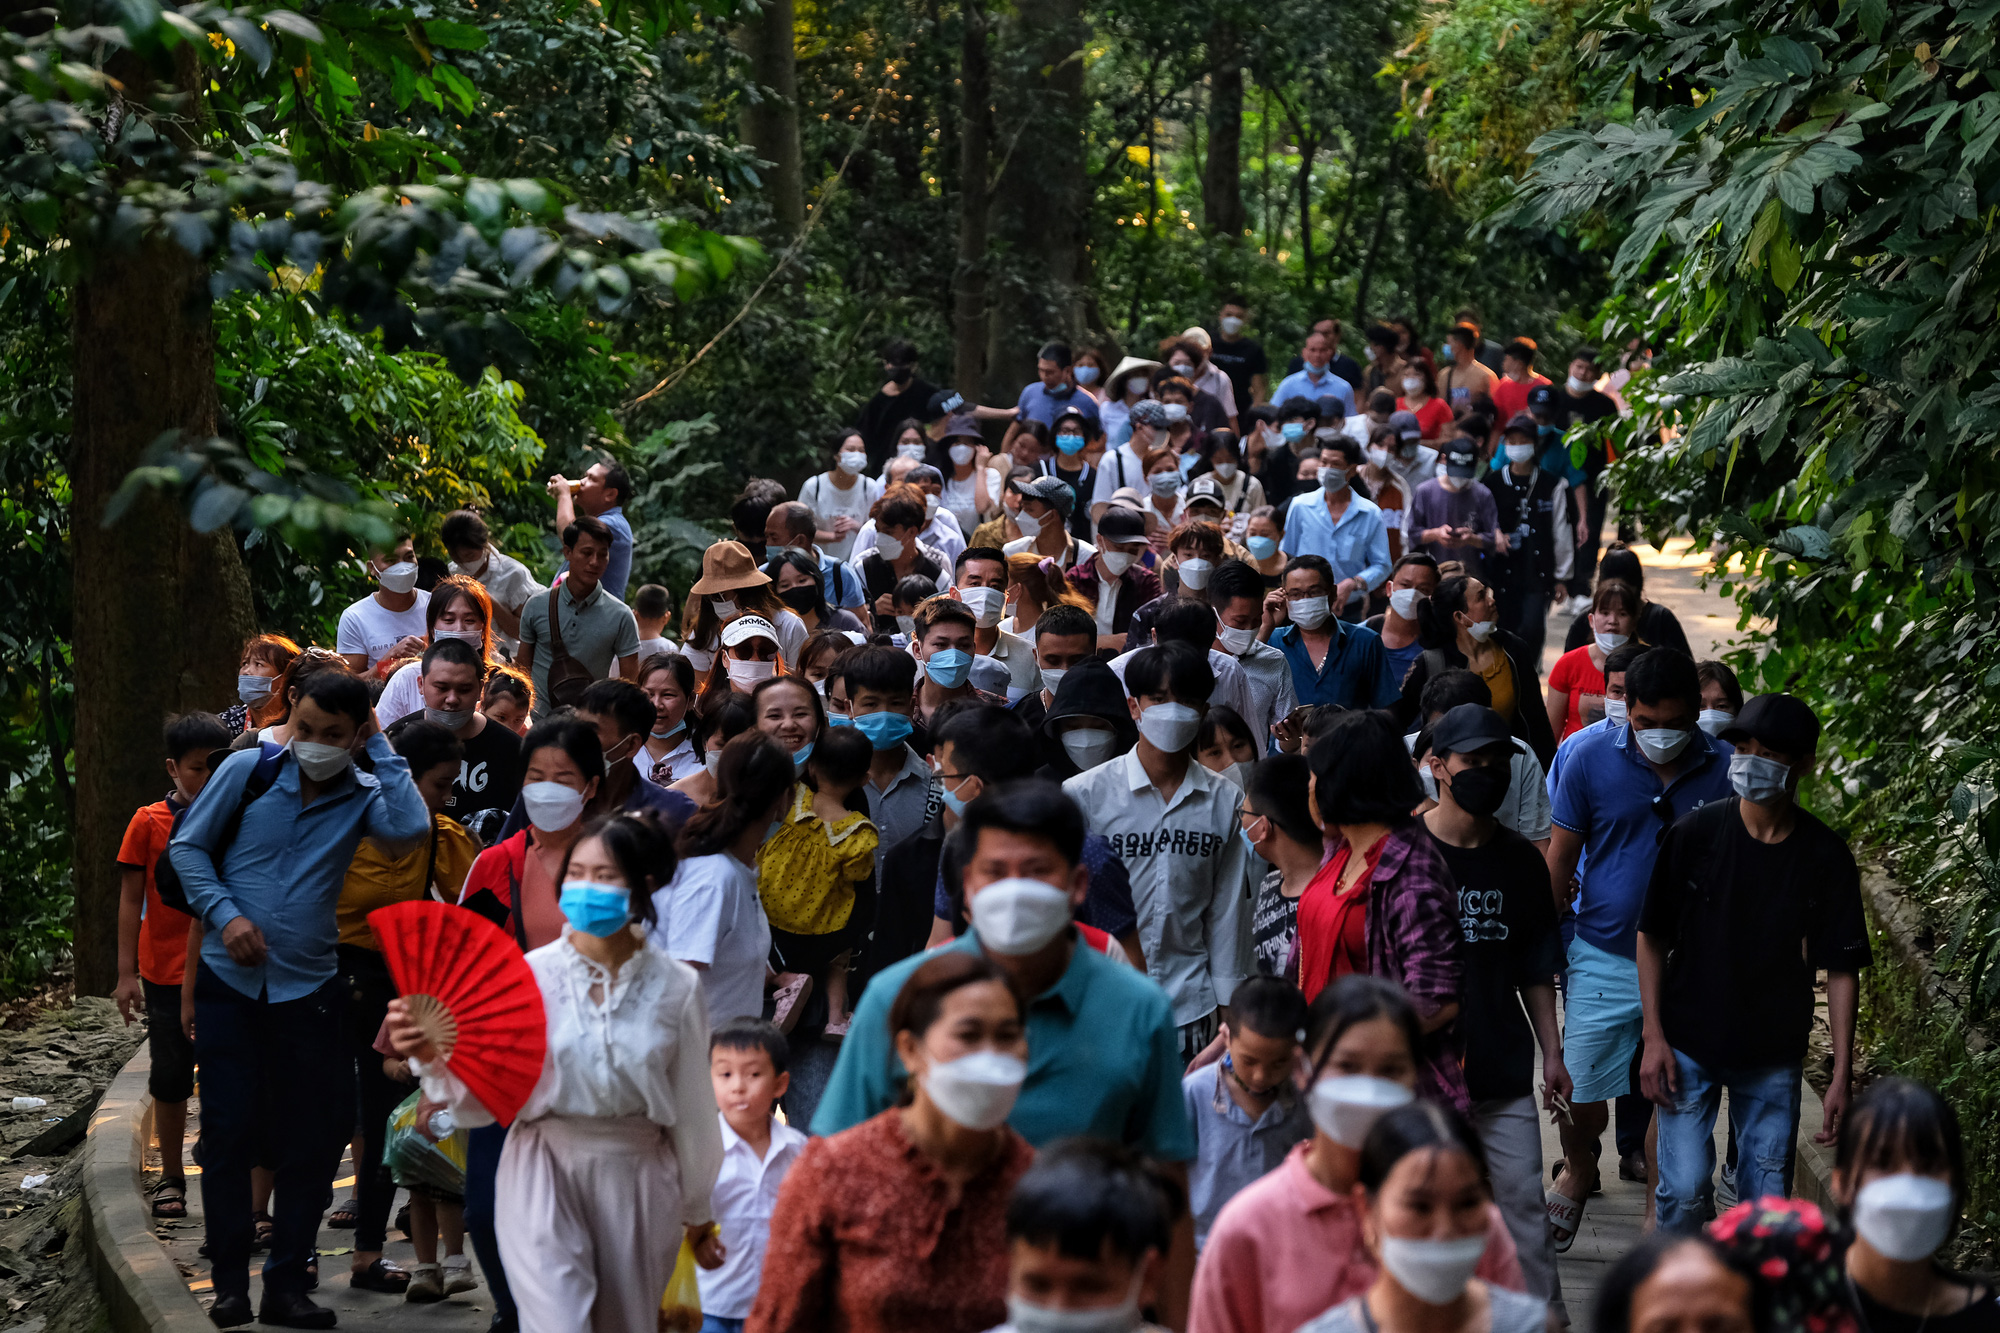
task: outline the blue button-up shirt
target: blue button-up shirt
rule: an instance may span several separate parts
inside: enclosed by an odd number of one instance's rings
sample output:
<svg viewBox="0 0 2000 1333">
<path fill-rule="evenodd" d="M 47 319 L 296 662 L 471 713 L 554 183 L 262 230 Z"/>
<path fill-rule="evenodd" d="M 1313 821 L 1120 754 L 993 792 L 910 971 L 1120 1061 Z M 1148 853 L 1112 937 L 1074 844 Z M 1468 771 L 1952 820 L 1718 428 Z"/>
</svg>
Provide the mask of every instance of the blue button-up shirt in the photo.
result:
<svg viewBox="0 0 2000 1333">
<path fill-rule="evenodd" d="M 1597 947 L 1627 959 L 1636 958 L 1636 926 L 1654 868 L 1662 831 L 1675 819 L 1706 803 L 1732 795 L 1727 763 L 1734 747 L 1697 729 L 1682 756 L 1686 765 L 1670 786 L 1664 786 L 1633 740 L 1630 726 L 1588 729 L 1574 734 L 1560 756 L 1559 776 L 1553 779 L 1551 821 L 1584 839 L 1577 873 L 1582 886 L 1576 914 L 1576 934 Z M 1666 803 L 1657 814 L 1652 802 L 1665 791 Z"/>
<path fill-rule="evenodd" d="M 431 830 L 431 817 L 406 765 L 379 731 L 366 741 L 374 775 L 349 767 L 310 804 L 304 804 L 298 762 L 287 752 L 272 786 L 244 809 L 238 833 L 216 864 L 213 854 L 260 757 L 256 748 L 233 754 L 214 772 L 169 845 L 169 856 L 195 912 L 207 926 L 200 956 L 217 976 L 245 995 L 283 1002 L 308 996 L 336 975 L 336 904 L 360 838 L 373 837 L 390 856 L 401 856 L 419 845 Z M 222 943 L 222 928 L 237 916 L 247 917 L 262 932 L 268 952 L 264 963 L 248 967 L 232 961 Z"/>
<path fill-rule="evenodd" d="M 821 548 L 815 545 L 813 549 L 814 558 L 821 564 L 824 596 L 829 608 L 851 610 L 866 606 L 869 600 L 859 571 L 852 565 L 832 558 Z"/>
<path fill-rule="evenodd" d="M 1341 400 L 1346 416 L 1356 415 L 1356 409 L 1353 388 L 1346 379 L 1334 372 L 1330 367 L 1315 381 L 1309 367 L 1289 375 L 1282 380 L 1270 400 L 1273 406 L 1280 406 L 1289 399 L 1302 398 L 1316 403 L 1320 397 L 1331 395 Z"/>
<path fill-rule="evenodd" d="M 1391 567 L 1386 525 L 1378 505 L 1352 492 L 1337 524 L 1329 512 L 1322 489 L 1315 489 L 1292 498 L 1286 515 L 1280 549 L 1285 555 L 1315 554 L 1329 560 L 1337 580 L 1359 577 L 1365 589 L 1349 599 L 1357 601 L 1386 581 Z"/>
<path fill-rule="evenodd" d="M 1332 638 L 1324 659 L 1316 668 L 1298 627 L 1289 624 L 1274 630 L 1268 642 L 1284 654 L 1290 668 L 1294 692 L 1299 705 L 1334 705 L 1350 709 L 1385 708 L 1400 698 L 1400 688 L 1379 635 L 1366 627 L 1331 619 Z"/>
<path fill-rule="evenodd" d="M 1166 1161 L 1188 1161 L 1195 1156 L 1195 1140 L 1182 1101 L 1178 1032 L 1165 991 L 1129 964 L 1093 950 L 1079 939 L 1074 942 L 1070 964 L 1056 984 L 1030 1002 L 1027 1019 L 1028 1073 L 1008 1123 L 1033 1146 L 1079 1133 L 1100 1136 Z M 811 1123 L 814 1134 L 825 1136 L 845 1130 L 895 1105 L 903 1075 L 891 1047 L 888 1009 L 912 973 L 937 952 L 907 957 L 874 976 L 861 996 L 829 1082 Z M 944 947 L 969 952 L 978 949 L 976 929 Z"/>
<path fill-rule="evenodd" d="M 1021 392 L 1016 406 L 1021 419 L 1031 419 L 1053 429 L 1055 418 L 1065 411 L 1078 410 L 1095 426 L 1101 421 L 1097 402 L 1087 393 L 1072 387 L 1060 389 L 1052 394 L 1038 379 L 1026 385 Z"/>
<path fill-rule="evenodd" d="M 1187 1075 L 1182 1084 L 1185 1104 L 1200 1148 L 1189 1170 L 1189 1206 L 1194 1218 L 1196 1245 L 1202 1247 L 1219 1211 L 1245 1187 L 1277 1168 L 1295 1145 L 1312 1137 L 1315 1129 L 1304 1100 L 1288 1082 L 1281 1083 L 1277 1096 L 1255 1121 L 1236 1101 L 1227 1088 L 1223 1063 L 1219 1061 Z"/>
</svg>

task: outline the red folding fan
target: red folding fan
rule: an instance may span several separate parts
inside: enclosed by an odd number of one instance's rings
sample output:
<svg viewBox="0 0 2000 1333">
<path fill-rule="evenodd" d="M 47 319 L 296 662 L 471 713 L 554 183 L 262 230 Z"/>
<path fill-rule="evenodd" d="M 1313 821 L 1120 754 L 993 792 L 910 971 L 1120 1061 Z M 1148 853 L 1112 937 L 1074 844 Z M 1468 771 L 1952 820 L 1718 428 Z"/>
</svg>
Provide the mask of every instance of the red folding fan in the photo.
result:
<svg viewBox="0 0 2000 1333">
<path fill-rule="evenodd" d="M 546 1017 L 536 977 L 510 935 L 472 911 L 441 903 L 416 899 L 376 910 L 367 917 L 399 993 L 408 1001 L 411 1014 L 443 1056 L 448 1067 L 503 1125 L 512 1123 L 541 1076 L 546 1048 Z"/>
</svg>

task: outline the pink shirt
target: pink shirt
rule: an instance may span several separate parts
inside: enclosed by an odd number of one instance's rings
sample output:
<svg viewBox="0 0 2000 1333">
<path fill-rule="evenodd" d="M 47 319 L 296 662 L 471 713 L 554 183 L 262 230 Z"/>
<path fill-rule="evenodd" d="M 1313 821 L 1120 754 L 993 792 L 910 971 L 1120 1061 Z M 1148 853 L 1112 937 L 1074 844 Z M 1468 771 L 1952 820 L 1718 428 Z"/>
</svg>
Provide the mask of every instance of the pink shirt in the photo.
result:
<svg viewBox="0 0 2000 1333">
<path fill-rule="evenodd" d="M 1369 1289 L 1378 1272 L 1362 1241 L 1358 1215 L 1350 1197 L 1336 1194 L 1313 1177 L 1304 1163 L 1310 1140 L 1295 1147 L 1281 1165 L 1240 1192 L 1222 1209 L 1208 1235 L 1194 1278 L 1189 1333 L 1289 1333 L 1333 1306 Z M 1475 1273 L 1487 1282 L 1518 1292 L 1525 1286 L 1515 1247 L 1497 1208 L 1489 1205 L 1488 1245 Z"/>
</svg>

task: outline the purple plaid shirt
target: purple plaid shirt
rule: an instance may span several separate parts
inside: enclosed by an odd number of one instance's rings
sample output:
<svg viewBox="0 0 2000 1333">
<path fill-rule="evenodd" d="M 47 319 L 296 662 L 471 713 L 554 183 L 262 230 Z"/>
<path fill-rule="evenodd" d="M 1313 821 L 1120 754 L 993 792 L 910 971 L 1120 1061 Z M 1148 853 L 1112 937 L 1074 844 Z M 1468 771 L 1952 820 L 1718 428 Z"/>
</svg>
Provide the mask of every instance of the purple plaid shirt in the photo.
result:
<svg viewBox="0 0 2000 1333">
<path fill-rule="evenodd" d="M 1428 1018 L 1444 1006 L 1459 1003 L 1462 968 L 1457 889 L 1447 866 L 1422 824 L 1414 820 L 1386 836 L 1374 871 L 1366 917 L 1366 946 L 1370 972 L 1402 983 L 1420 1015 Z M 1456 1019 L 1426 1037 L 1420 1056 L 1420 1094 L 1448 1101 L 1469 1114 L 1470 1101 L 1463 1073 L 1463 1035 Z"/>
</svg>

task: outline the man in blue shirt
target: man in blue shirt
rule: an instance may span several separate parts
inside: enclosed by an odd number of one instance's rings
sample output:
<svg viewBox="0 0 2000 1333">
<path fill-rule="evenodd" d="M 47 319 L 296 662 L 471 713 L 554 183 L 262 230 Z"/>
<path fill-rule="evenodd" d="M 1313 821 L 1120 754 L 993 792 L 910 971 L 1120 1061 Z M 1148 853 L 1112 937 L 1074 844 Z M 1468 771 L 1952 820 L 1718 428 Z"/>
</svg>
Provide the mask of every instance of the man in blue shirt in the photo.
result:
<svg viewBox="0 0 2000 1333">
<path fill-rule="evenodd" d="M 1285 378 L 1270 399 L 1274 406 L 1282 406 L 1289 398 L 1305 398 L 1314 402 L 1328 395 L 1340 399 L 1346 417 L 1356 414 L 1353 386 L 1332 369 L 1333 345 L 1327 334 L 1317 331 L 1309 334 L 1302 351 L 1303 368 Z"/>
<path fill-rule="evenodd" d="M 612 531 L 610 561 L 599 583 L 612 597 L 623 602 L 633 559 L 633 532 L 621 508 L 631 489 L 630 477 L 620 463 L 606 460 L 591 465 L 580 482 L 572 482 L 559 475 L 552 476 L 546 486 L 556 500 L 555 532 L 564 534 L 579 513 L 597 517 Z"/>
<path fill-rule="evenodd" d="M 1309 554 L 1292 557 L 1284 570 L 1281 587 L 1266 596 L 1260 637 L 1283 653 L 1290 669 L 1293 692 L 1299 705 L 1327 705 L 1363 709 L 1387 707 L 1399 696 L 1398 684 L 1391 671 L 1387 651 L 1377 633 L 1363 626 L 1342 622 L 1330 613 L 1336 578 L 1325 558 Z"/>
<path fill-rule="evenodd" d="M 1704 804 L 1731 796 L 1727 764 L 1733 748 L 1697 727 L 1701 688 L 1694 661 L 1673 649 L 1653 648 L 1636 657 L 1624 674 L 1627 726 L 1579 732 L 1564 757 L 1552 796 L 1552 828 L 1547 857 L 1558 910 L 1570 902 L 1572 877 L 1580 883 L 1566 985 L 1565 1061 L 1575 1080 L 1571 1123 L 1561 1127 L 1566 1162 L 1549 1192 L 1552 1222 L 1572 1235 L 1598 1178 L 1597 1147 L 1609 1120 L 1609 1101 L 1631 1093 L 1644 1023 L 1637 962 L 1637 926 L 1661 841 L 1675 820 Z"/>
<path fill-rule="evenodd" d="M 1350 484 L 1365 455 L 1361 444 L 1344 435 L 1323 444 L 1319 462 L 1319 489 L 1305 491 L 1293 498 L 1285 515 L 1280 550 L 1288 556 L 1315 555 L 1325 559 L 1337 576 L 1337 585 L 1329 590 L 1335 615 L 1357 623 L 1365 613 L 1368 593 L 1387 581 L 1391 566 L 1386 522 L 1379 506 L 1355 493 Z"/>
<path fill-rule="evenodd" d="M 1077 389 L 1073 373 L 1071 348 L 1065 343 L 1051 342 L 1040 349 L 1037 360 L 1037 380 L 1025 386 L 1019 396 L 1015 422 L 1009 426 L 1002 444 L 1002 452 L 1010 452 L 1024 422 L 1036 421 L 1052 433 L 1056 417 L 1067 410 L 1079 411 L 1087 418 L 1092 432 L 1100 428 L 1098 406 L 1093 398 Z"/>
<path fill-rule="evenodd" d="M 408 770 L 376 727 L 366 685 L 354 676 L 324 671 L 307 682 L 289 720 L 293 737 L 267 790 L 245 805 L 246 786 L 263 757 L 258 749 L 231 756 L 219 766 L 169 845 L 169 858 L 205 931 L 195 983 L 196 1055 L 202 1075 L 202 1190 L 216 1296 L 210 1317 L 223 1328 L 249 1322 L 248 1263 L 252 1247 L 251 1168 L 274 1166 L 276 1228 L 264 1274 L 261 1320 L 289 1327 L 333 1327 L 335 1314 L 307 1299 L 308 1269 L 322 1208 L 353 1124 L 352 1068 L 343 1023 L 347 988 L 337 974 L 335 907 L 359 839 L 373 837 L 391 857 L 418 847 L 431 828 L 431 816 Z M 372 776 L 354 768 L 355 745 L 364 738 Z M 367 1273 L 389 1291 L 395 1275 L 372 1267 Z"/>
</svg>

